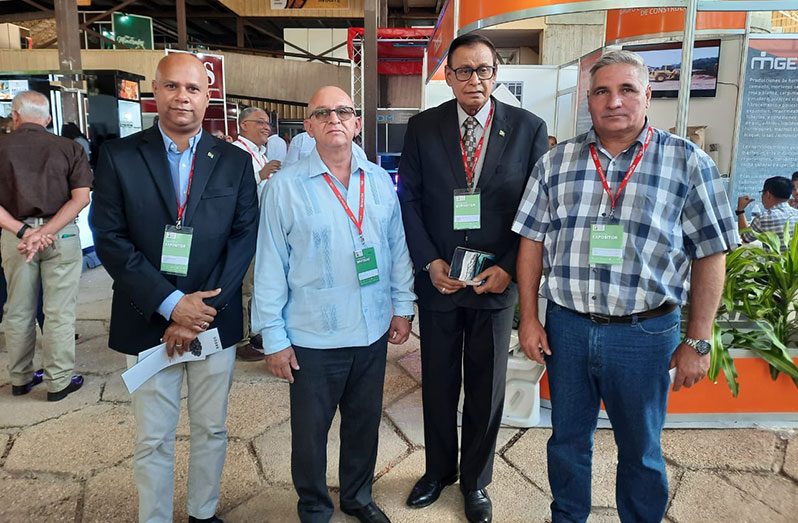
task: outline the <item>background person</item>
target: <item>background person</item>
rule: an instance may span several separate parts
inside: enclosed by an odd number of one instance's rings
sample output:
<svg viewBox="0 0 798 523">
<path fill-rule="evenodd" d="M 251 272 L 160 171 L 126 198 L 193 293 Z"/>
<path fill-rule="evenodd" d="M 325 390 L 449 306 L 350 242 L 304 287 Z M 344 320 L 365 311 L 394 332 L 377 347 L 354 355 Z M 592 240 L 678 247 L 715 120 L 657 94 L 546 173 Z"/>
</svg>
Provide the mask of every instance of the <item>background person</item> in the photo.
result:
<svg viewBox="0 0 798 523">
<path fill-rule="evenodd" d="M 751 231 L 743 232 L 741 238 L 744 243 L 749 243 L 756 240 L 755 233 L 770 232 L 776 233 L 782 243 L 782 249 L 787 248 L 783 243 L 783 235 L 784 227 L 788 222 L 791 232 L 798 221 L 798 209 L 790 207 L 789 200 L 793 187 L 789 178 L 777 176 L 765 180 L 761 194 L 761 200 L 766 212 L 755 217 L 750 224 Z M 745 195 L 738 198 L 736 211 L 739 230 L 748 229 L 749 225 L 745 215 L 745 207 L 755 201 L 752 197 Z"/>
</svg>

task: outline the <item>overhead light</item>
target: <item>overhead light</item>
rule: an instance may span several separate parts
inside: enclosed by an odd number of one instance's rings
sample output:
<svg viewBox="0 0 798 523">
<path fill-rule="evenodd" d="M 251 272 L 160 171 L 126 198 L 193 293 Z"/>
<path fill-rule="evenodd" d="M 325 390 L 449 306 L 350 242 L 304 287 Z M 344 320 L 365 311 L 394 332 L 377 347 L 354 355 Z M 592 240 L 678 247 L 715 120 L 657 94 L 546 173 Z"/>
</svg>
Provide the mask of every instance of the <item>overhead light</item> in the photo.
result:
<svg viewBox="0 0 798 523">
<path fill-rule="evenodd" d="M 129 16 L 128 15 L 123 13 L 119 21 L 126 22 L 129 20 Z"/>
</svg>

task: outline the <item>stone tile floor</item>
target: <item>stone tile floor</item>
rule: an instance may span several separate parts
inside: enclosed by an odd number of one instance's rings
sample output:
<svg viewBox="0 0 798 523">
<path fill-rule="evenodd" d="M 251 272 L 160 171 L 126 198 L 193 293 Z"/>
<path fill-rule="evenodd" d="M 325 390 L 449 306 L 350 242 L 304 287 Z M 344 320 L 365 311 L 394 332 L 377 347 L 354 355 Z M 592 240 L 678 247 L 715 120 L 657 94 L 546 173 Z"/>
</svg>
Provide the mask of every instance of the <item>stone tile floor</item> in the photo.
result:
<svg viewBox="0 0 798 523">
<path fill-rule="evenodd" d="M 126 522 L 136 520 L 136 493 L 131 471 L 134 425 L 127 394 L 118 375 L 125 365 L 124 357 L 105 348 L 110 308 L 110 280 L 102 268 L 83 273 L 78 311 L 77 369 L 88 378 L 83 389 L 60 403 L 46 403 L 43 387 L 25 397 L 12 398 L 8 381 L 4 341 L 0 338 L 0 521 Z M 779 522 L 798 521 L 798 438 L 792 430 L 731 429 L 727 430 L 666 430 L 663 440 L 672 492 L 666 519 L 673 522 L 755 521 Z M 227 522 L 294 522 L 296 497 L 290 483 L 288 385 L 266 375 L 262 364 L 238 362 L 231 394 L 228 424 L 230 443 L 223 479 L 219 512 Z M 438 502 L 423 511 L 405 508 L 404 499 L 424 467 L 418 340 L 415 335 L 403 346 L 390 348 L 374 497 L 395 522 L 433 521 L 446 522 L 464 521 L 461 497 L 457 488 L 447 488 Z M 546 478 L 545 444 L 550 431 L 542 428 L 523 430 L 506 428 L 501 430 L 491 492 L 496 522 L 548 522 L 550 494 Z M 614 497 L 616 450 L 610 430 L 599 430 L 595 441 L 592 522 L 618 521 Z M 176 521 L 185 521 L 188 430 L 184 419 L 178 429 L 175 496 Z M 337 419 L 330 435 L 328 481 L 337 499 Z M 333 522 L 355 521 L 336 511 Z"/>
</svg>

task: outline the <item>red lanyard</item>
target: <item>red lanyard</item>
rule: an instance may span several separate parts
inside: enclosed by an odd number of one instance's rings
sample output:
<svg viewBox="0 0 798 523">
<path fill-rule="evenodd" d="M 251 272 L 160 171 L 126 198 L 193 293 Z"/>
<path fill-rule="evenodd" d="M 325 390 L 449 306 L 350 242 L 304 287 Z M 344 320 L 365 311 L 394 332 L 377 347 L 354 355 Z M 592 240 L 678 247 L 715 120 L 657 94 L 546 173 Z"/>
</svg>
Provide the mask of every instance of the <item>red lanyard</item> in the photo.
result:
<svg viewBox="0 0 798 523">
<path fill-rule="evenodd" d="M 472 187 L 474 176 L 474 171 L 481 155 L 485 134 L 487 133 L 491 123 L 494 111 L 494 106 L 492 105 L 481 137 L 475 151 L 472 165 L 469 165 L 463 137 L 461 134 L 460 143 L 461 153 L 465 171 L 467 184 L 469 189 Z"/>
<path fill-rule="evenodd" d="M 253 158 L 254 158 L 261 168 L 265 165 L 265 161 L 264 163 L 251 149 L 247 144 L 239 138 L 236 140 L 243 145 Z"/>
<path fill-rule="evenodd" d="M 185 200 L 181 206 L 179 196 L 176 196 L 176 202 L 178 209 L 178 213 L 176 227 L 179 228 L 182 226 L 182 221 L 183 217 L 188 201 L 190 193 L 193 178 L 195 162 L 196 158 L 196 148 L 192 157 L 192 161 L 190 169 Z"/>
<path fill-rule="evenodd" d="M 611 215 L 613 215 L 616 204 L 621 194 L 624 190 L 634 172 L 638 166 L 646 150 L 650 143 L 653 133 L 653 129 L 649 125 L 643 145 L 638 151 L 634 159 L 614 196 L 609 186 L 603 167 L 597 154 L 595 144 L 590 142 L 589 148 L 598 174 L 603 185 L 605 191 L 610 198 L 611 204 Z"/>
<path fill-rule="evenodd" d="M 343 207 L 349 218 L 357 228 L 361 242 L 365 244 L 362 227 L 364 218 L 365 196 L 365 177 L 364 172 L 361 168 L 360 173 L 360 184 L 359 207 L 358 218 L 356 219 L 352 211 L 343 196 L 335 185 L 328 173 L 323 174 L 325 180 L 334 193 L 342 207 Z"/>
</svg>

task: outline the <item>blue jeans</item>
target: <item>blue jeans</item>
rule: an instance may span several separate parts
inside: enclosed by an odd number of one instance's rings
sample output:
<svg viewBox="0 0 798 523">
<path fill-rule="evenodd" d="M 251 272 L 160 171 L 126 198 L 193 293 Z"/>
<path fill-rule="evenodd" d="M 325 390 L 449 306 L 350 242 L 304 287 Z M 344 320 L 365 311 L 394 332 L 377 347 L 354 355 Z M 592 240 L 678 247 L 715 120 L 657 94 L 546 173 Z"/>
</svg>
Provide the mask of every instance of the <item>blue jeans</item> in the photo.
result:
<svg viewBox="0 0 798 523">
<path fill-rule="evenodd" d="M 553 432 L 548 444 L 548 475 L 553 497 L 551 506 L 553 523 L 586 521 L 591 510 L 591 465 L 594 435 L 600 405 L 603 401 L 613 429 L 618 451 L 616 501 L 621 522 L 660 522 L 664 515 L 668 497 L 668 483 L 660 444 L 670 382 L 668 371 L 671 357 L 680 340 L 680 309 L 659 317 L 633 321 L 627 324 L 601 325 L 549 301 L 546 329 L 552 355 L 546 358 L 551 395 Z"/>
</svg>

